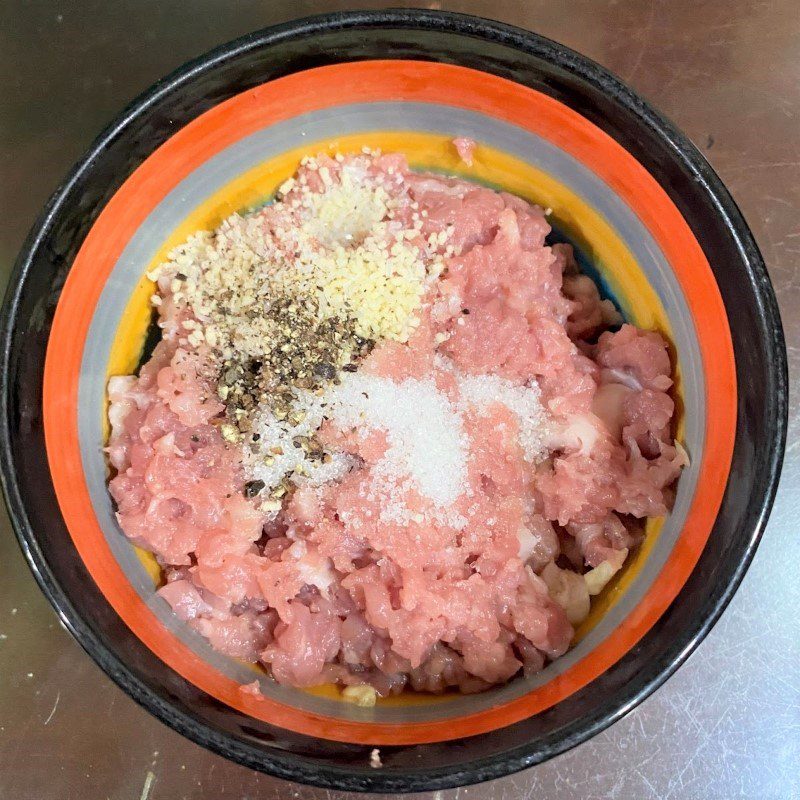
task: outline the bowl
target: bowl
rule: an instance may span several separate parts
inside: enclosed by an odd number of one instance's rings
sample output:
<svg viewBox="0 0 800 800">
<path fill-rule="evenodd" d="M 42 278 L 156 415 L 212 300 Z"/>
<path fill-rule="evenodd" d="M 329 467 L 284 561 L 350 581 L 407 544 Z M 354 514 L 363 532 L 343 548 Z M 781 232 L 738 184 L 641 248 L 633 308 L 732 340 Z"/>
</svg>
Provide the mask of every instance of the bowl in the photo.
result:
<svg viewBox="0 0 800 800">
<path fill-rule="evenodd" d="M 502 24 L 463 15 L 415 10 L 334 14 L 289 23 L 232 41 L 178 70 L 133 102 L 99 137 L 48 202 L 19 255 L 3 310 L 0 454 L 4 492 L 17 536 L 37 581 L 69 630 L 104 671 L 149 712 L 194 741 L 242 764 L 288 779 L 347 790 L 410 791 L 438 789 L 499 777 L 545 760 L 587 739 L 626 713 L 666 679 L 709 631 L 742 579 L 766 522 L 778 480 L 786 430 L 786 355 L 775 298 L 754 239 L 722 182 L 688 139 L 616 78 L 589 60 L 552 41 Z M 409 695 L 366 709 L 342 702 L 332 690 L 300 691 L 262 680 L 262 699 L 238 690 L 255 676 L 250 667 L 222 656 L 178 622 L 155 592 L 154 565 L 119 532 L 106 488 L 104 394 L 108 374 L 134 370 L 148 342 L 148 268 L 193 230 L 213 226 L 230 213 L 262 204 L 306 154 L 366 146 L 406 152 L 413 166 L 452 172 L 508 189 L 552 209 L 555 237 L 574 243 L 582 263 L 631 321 L 669 336 L 676 365 L 681 437 L 692 461 L 679 480 L 674 510 L 665 520 L 654 520 L 630 568 L 601 597 L 569 652 L 540 673 L 481 694 L 434 699 Z M 472 168 L 458 161 L 449 139 L 468 136 L 480 143 Z"/>
</svg>

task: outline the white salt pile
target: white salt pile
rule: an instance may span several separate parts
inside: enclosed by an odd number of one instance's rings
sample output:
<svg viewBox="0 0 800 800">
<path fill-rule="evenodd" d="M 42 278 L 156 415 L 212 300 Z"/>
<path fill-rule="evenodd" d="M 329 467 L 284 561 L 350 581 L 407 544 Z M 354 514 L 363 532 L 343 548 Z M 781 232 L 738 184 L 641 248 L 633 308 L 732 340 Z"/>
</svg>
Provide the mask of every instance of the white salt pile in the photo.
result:
<svg viewBox="0 0 800 800">
<path fill-rule="evenodd" d="M 309 451 L 297 443 L 310 438 L 322 424 L 330 399 L 311 392 L 302 392 L 286 419 L 278 419 L 270 409 L 264 408 L 257 417 L 253 428 L 258 445 L 244 450 L 244 463 L 246 472 L 255 480 L 263 481 L 268 490 L 277 486 L 290 474 L 294 482 L 315 485 L 342 478 L 353 466 L 354 460 L 345 453 L 330 453 L 324 461 L 309 458 Z"/>
<path fill-rule="evenodd" d="M 460 402 L 454 403 L 430 380 L 408 379 L 396 382 L 388 378 L 359 373 L 342 373 L 340 386 L 333 385 L 324 393 L 300 392 L 288 417 L 280 420 L 266 408 L 259 416 L 254 430 L 259 444 L 247 452 L 244 462 L 250 477 L 264 482 L 268 492 L 287 478 L 296 483 L 314 486 L 343 478 L 357 463 L 352 456 L 340 452 L 328 453 L 323 460 L 298 443 L 311 439 L 326 418 L 341 431 L 355 430 L 363 439 L 376 429 L 386 434 L 387 451 L 372 469 L 372 493 L 381 499 L 381 520 L 407 524 L 415 517 L 402 500 L 411 490 L 434 505 L 429 521 L 459 529 L 467 522 L 452 506 L 467 490 L 467 467 L 469 441 L 463 426 L 463 415 L 467 410 L 478 413 L 496 403 L 506 406 L 517 418 L 519 425 L 518 439 L 526 460 L 533 464 L 546 454 L 550 418 L 541 403 L 538 385 L 521 386 L 494 375 L 458 375 Z M 450 368 L 442 359 L 439 368 Z"/>
<path fill-rule="evenodd" d="M 365 432 L 376 429 L 386 433 L 389 447 L 377 471 L 389 479 L 398 481 L 408 476 L 422 495 L 441 507 L 450 506 L 466 489 L 466 461 L 467 445 L 458 412 L 431 379 L 424 380 L 408 379 L 398 383 L 386 378 L 353 373 L 333 393 L 329 416 L 341 429 L 356 428 Z"/>
<path fill-rule="evenodd" d="M 540 401 L 540 391 L 538 385 L 524 386 L 517 385 L 506 379 L 493 375 L 461 375 L 459 379 L 459 389 L 463 401 L 479 411 L 493 403 L 499 403 L 505 406 L 516 415 L 520 426 L 519 443 L 528 462 L 535 463 L 543 457 L 547 450 L 546 438 L 550 429 L 549 416 Z"/>
</svg>

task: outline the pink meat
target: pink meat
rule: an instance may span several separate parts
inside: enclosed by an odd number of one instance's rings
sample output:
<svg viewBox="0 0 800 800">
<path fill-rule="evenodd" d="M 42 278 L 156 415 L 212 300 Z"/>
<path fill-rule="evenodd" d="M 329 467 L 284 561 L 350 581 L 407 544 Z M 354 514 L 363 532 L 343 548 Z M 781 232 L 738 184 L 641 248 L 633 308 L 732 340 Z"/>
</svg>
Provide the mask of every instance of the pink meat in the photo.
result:
<svg viewBox="0 0 800 800">
<path fill-rule="evenodd" d="M 600 336 L 595 354 L 595 360 L 601 366 L 621 374 L 619 380 L 624 383 L 626 378 L 631 379 L 642 387 L 665 391 L 672 385 L 670 360 L 665 340 L 657 332 L 643 331 L 625 323 L 617 333 L 605 332 Z"/>
<path fill-rule="evenodd" d="M 314 612 L 302 603 L 293 601 L 289 609 L 288 621 L 279 623 L 275 630 L 275 640 L 261 654 L 262 659 L 271 666 L 273 676 L 280 682 L 298 686 L 313 685 L 317 683 L 325 665 L 335 657 L 341 646 L 341 619 L 326 609 Z"/>
<path fill-rule="evenodd" d="M 568 649 L 574 630 L 538 573 L 557 559 L 579 574 L 639 544 L 642 518 L 666 514 L 686 455 L 673 439 L 672 371 L 667 345 L 660 335 L 627 325 L 608 331 L 621 320 L 590 279 L 578 272 L 570 246 L 544 244 L 550 229 L 543 211 L 518 198 L 453 179 L 411 173 L 402 155 L 372 157 L 367 170 L 397 200 L 396 218 L 406 223 L 423 210 L 422 240 L 445 231 L 453 251 L 435 291 L 426 300 L 419 325 L 408 343 L 379 342 L 360 370 L 396 381 L 432 377 L 440 391 L 457 403 L 460 395 L 453 369 L 441 366 L 441 355 L 464 374 L 497 374 L 519 385 L 537 381 L 552 421 L 545 460 L 529 464 L 516 440 L 520 422 L 501 402 L 462 413 L 467 449 L 467 490 L 443 516 L 409 481 L 379 479 L 377 468 L 389 445 L 383 432 L 361 437 L 326 423 L 318 434 L 326 448 L 349 454 L 355 466 L 342 480 L 318 487 L 301 486 L 291 493 L 278 517 L 267 519 L 243 493 L 245 478 L 238 453 L 220 435 L 221 412 L 206 352 L 182 344 L 187 311 L 173 303 L 167 278 L 160 280 L 163 339 L 139 375 L 114 378 L 109 383 L 111 435 L 107 452 L 115 474 L 109 484 L 120 524 L 129 539 L 156 554 L 166 579 L 158 592 L 178 616 L 228 656 L 265 665 L 277 681 L 294 686 L 370 683 L 384 696 L 409 687 L 424 691 L 480 691 L 522 672 L 532 674 Z M 276 203 L 257 213 L 264 232 L 291 226 L 291 214 Z M 468 163 L 475 143 L 457 140 L 454 145 Z M 386 516 L 388 506 L 406 508 L 408 518 Z M 311 185 L 321 188 L 318 172 L 301 169 Z M 342 163 L 323 158 L 334 181 Z M 257 683 L 242 689 L 257 696 Z M 282 245 L 292 253 L 291 235 Z"/>
</svg>

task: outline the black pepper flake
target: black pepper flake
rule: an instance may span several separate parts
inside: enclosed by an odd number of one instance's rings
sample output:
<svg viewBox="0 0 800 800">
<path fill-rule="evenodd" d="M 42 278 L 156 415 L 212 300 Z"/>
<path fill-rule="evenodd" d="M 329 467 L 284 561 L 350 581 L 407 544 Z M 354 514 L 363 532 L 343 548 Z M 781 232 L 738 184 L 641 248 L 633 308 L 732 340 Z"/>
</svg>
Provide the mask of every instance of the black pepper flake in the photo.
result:
<svg viewBox="0 0 800 800">
<path fill-rule="evenodd" d="M 351 363 L 347 363 L 349 364 L 345 364 L 342 368 L 344 372 L 352 373 L 356 372 L 358 368 L 357 365 Z"/>
<path fill-rule="evenodd" d="M 192 442 L 196 443 L 200 441 L 199 437 L 196 435 L 192 435 L 191 434 L 190 439 Z"/>
<path fill-rule="evenodd" d="M 336 373 L 336 369 L 334 365 L 328 362 L 321 362 L 313 366 L 313 373 L 314 375 L 323 379 L 329 380 L 335 377 Z"/>
<path fill-rule="evenodd" d="M 373 349 L 375 341 L 355 334 L 355 320 L 348 316 L 319 319 L 317 302 L 314 298 L 278 296 L 265 300 L 264 316 L 269 320 L 268 334 L 259 341 L 259 352 L 247 352 L 247 343 L 241 347 L 232 339 L 233 351 L 219 366 L 218 378 L 221 390 L 219 396 L 226 406 L 226 416 L 231 423 L 250 437 L 252 415 L 257 408 L 269 407 L 278 420 L 286 420 L 299 398 L 297 392 L 318 390 L 329 381 L 338 386 L 340 365 L 344 361 L 359 361 Z M 343 368 L 350 373 L 356 371 L 357 364 L 349 364 Z"/>
<path fill-rule="evenodd" d="M 265 482 L 261 480 L 254 480 L 245 484 L 244 491 L 244 496 L 249 499 L 256 497 L 265 487 Z"/>
<path fill-rule="evenodd" d="M 470 310 L 467 308 L 463 308 L 461 312 L 461 313 L 465 315 L 469 315 L 470 314 Z"/>
<path fill-rule="evenodd" d="M 180 281 L 185 281 L 187 280 L 187 276 L 183 273 L 182 272 L 178 272 L 177 274 L 176 272 L 175 278 Z"/>
</svg>

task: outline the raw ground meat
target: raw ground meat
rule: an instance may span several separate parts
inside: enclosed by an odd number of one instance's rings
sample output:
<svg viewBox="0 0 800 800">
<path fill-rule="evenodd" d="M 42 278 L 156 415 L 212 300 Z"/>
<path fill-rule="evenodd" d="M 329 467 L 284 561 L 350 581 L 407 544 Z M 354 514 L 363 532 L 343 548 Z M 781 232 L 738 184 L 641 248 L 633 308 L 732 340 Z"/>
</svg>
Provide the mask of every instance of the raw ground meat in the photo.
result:
<svg viewBox="0 0 800 800">
<path fill-rule="evenodd" d="M 328 682 L 372 685 L 381 696 L 403 690 L 475 692 L 537 669 L 567 651 L 576 625 L 588 614 L 591 583 L 583 574 L 606 563 L 615 572 L 642 537 L 643 519 L 668 513 L 674 483 L 687 459 L 672 435 L 671 363 L 662 336 L 624 324 L 590 279 L 578 272 L 568 245 L 545 245 L 550 228 L 542 211 L 516 197 L 453 179 L 411 173 L 400 156 L 373 158 L 373 174 L 392 168 L 401 214 L 423 208 L 423 237 L 448 232 L 452 255 L 419 311 L 419 324 L 408 342 L 381 341 L 360 366 L 357 374 L 406 386 L 425 381 L 460 413 L 465 468 L 458 494 L 444 511 L 412 483 L 380 472 L 391 444 L 383 432 L 361 437 L 329 420 L 318 434 L 329 451 L 348 455 L 350 472 L 316 487 L 299 482 L 276 516 L 243 494 L 247 477 L 239 451 L 221 435 L 215 371 L 208 349 L 178 343 L 189 312 L 172 301 L 169 278 L 160 281 L 162 341 L 138 375 L 109 381 L 111 434 L 107 453 L 116 476 L 109 483 L 123 531 L 135 544 L 155 553 L 165 578 L 159 592 L 178 616 L 226 655 L 265 665 L 276 681 L 298 687 Z M 489 374 L 510 388 L 536 389 L 548 423 L 541 428 L 538 455 L 529 459 L 520 444 L 520 420 L 502 401 L 464 406 L 468 379 Z M 257 213 L 267 228 L 275 207 Z M 472 149 L 462 143 L 459 152 L 471 159 Z"/>
</svg>

